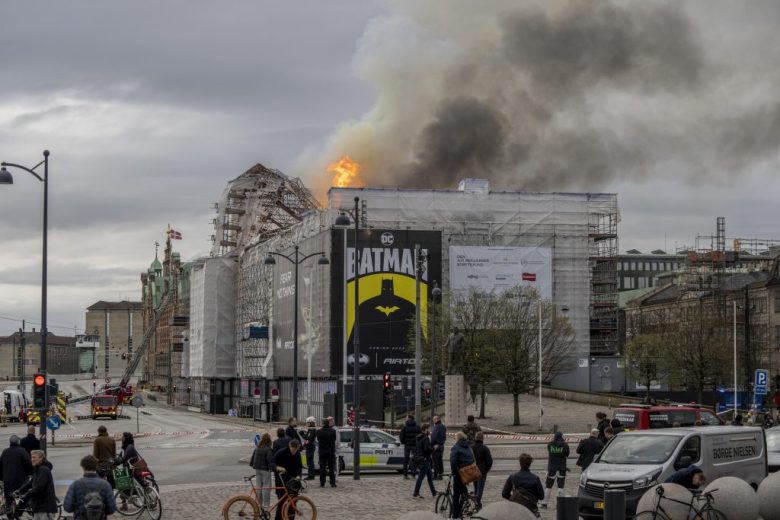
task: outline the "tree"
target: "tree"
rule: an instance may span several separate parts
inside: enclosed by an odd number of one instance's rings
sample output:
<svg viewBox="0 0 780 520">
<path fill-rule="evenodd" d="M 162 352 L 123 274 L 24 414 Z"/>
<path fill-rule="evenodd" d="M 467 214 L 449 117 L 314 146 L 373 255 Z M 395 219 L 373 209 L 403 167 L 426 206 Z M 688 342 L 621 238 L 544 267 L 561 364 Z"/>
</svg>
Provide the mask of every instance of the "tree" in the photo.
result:
<svg viewBox="0 0 780 520">
<path fill-rule="evenodd" d="M 661 374 L 666 373 L 667 349 L 662 337 L 658 334 L 640 334 L 627 341 L 624 352 L 624 363 L 626 374 L 646 388 L 646 396 L 650 396 L 650 388 L 653 382 L 658 381 Z"/>
</svg>

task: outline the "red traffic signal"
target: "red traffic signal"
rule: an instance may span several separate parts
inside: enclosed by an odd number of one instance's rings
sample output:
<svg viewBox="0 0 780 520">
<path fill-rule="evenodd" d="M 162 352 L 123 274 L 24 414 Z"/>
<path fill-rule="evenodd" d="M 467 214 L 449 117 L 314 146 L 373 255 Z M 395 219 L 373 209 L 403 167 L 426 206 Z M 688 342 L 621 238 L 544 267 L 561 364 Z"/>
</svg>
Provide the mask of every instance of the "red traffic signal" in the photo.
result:
<svg viewBox="0 0 780 520">
<path fill-rule="evenodd" d="M 46 379 L 44 375 L 42 374 L 35 374 L 33 380 L 35 386 L 38 387 L 42 387 L 46 384 Z"/>
<path fill-rule="evenodd" d="M 390 372 L 385 372 L 383 378 L 383 386 L 385 390 L 390 389 L 392 386 L 391 376 Z"/>
</svg>

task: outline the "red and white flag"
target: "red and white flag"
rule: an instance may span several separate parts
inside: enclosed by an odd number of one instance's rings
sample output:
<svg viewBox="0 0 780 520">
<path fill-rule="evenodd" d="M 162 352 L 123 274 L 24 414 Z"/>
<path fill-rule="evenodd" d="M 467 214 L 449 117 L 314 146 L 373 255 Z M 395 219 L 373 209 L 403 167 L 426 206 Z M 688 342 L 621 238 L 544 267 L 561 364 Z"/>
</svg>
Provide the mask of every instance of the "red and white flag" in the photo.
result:
<svg viewBox="0 0 780 520">
<path fill-rule="evenodd" d="M 182 237 L 181 233 L 173 229 L 169 228 L 167 232 L 168 235 L 170 239 L 175 240 L 180 240 L 183 238 Z"/>
<path fill-rule="evenodd" d="M 536 273 L 531 273 L 523 272 L 522 275 L 522 281 L 526 281 L 535 282 L 536 280 Z"/>
</svg>

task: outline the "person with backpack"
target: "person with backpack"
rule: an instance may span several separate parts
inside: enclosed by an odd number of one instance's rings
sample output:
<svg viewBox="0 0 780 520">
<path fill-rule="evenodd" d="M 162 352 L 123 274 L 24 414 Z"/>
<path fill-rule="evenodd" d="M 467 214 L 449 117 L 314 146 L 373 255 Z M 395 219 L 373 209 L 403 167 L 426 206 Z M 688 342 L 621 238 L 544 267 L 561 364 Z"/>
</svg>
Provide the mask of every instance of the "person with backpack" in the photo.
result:
<svg viewBox="0 0 780 520">
<path fill-rule="evenodd" d="M 72 520 L 104 520 L 116 511 L 116 505 L 112 490 L 111 485 L 97 474 L 98 461 L 93 455 L 87 455 L 81 459 L 80 465 L 83 471 L 83 477 L 73 482 L 69 487 L 63 502 L 63 510 L 74 515 Z"/>
<path fill-rule="evenodd" d="M 493 461 L 492 455 L 490 450 L 484 443 L 484 433 L 480 431 L 476 434 L 474 444 L 472 448 L 477 466 L 481 473 L 480 479 L 475 482 L 474 499 L 479 509 L 483 506 L 481 501 L 485 486 L 488 472 L 492 469 Z"/>
<path fill-rule="evenodd" d="M 417 476 L 417 471 L 412 467 L 409 466 L 411 455 L 414 449 L 417 436 L 421 431 L 415 420 L 413 415 L 409 414 L 407 419 L 399 434 L 399 440 L 404 446 L 404 451 L 403 474 L 404 479 L 409 479 L 409 472 L 413 476 Z"/>
<path fill-rule="evenodd" d="M 552 442 L 548 443 L 547 447 L 548 455 L 548 462 L 546 484 L 546 489 L 542 506 L 546 509 L 551 495 L 553 486 L 557 479 L 559 493 L 563 490 L 565 482 L 565 478 L 567 470 L 567 461 L 570 451 L 568 443 L 564 440 L 562 432 L 556 431 Z"/>
<path fill-rule="evenodd" d="M 426 422 L 421 426 L 421 432 L 416 436 L 413 462 L 418 471 L 414 489 L 413 498 L 423 498 L 420 494 L 420 489 L 424 478 L 426 478 L 432 495 L 435 498 L 438 494 L 433 483 L 432 466 L 432 458 L 433 448 L 429 437 L 430 427 Z"/>
<path fill-rule="evenodd" d="M 30 484 L 30 489 L 21 496 L 22 501 L 29 501 L 33 515 L 33 520 L 54 520 L 57 518 L 58 508 L 53 479 L 49 465 L 46 464 L 45 453 L 40 450 L 32 450 L 31 455 L 31 459 L 34 470 Z"/>
<path fill-rule="evenodd" d="M 462 430 L 466 435 L 469 443 L 473 445 L 477 432 L 481 432 L 481 427 L 476 423 L 473 415 L 469 415 L 467 418 L 467 423 L 463 426 Z"/>
<path fill-rule="evenodd" d="M 538 517 L 540 516 L 537 504 L 538 501 L 544 498 L 545 492 L 539 477 L 530 472 L 530 467 L 534 459 L 528 453 L 523 453 L 519 456 L 520 470 L 513 474 L 508 478 L 502 491 L 503 498 L 517 503 L 527 508 Z"/>
</svg>

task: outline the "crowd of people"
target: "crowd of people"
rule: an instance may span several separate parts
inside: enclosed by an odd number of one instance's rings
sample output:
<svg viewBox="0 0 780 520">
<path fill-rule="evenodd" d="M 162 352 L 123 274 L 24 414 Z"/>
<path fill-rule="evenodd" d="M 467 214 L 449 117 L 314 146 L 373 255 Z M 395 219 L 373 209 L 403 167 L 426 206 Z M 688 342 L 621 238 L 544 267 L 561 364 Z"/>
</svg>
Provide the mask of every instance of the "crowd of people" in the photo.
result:
<svg viewBox="0 0 780 520">
<path fill-rule="evenodd" d="M 30 426 L 26 437 L 20 439 L 16 434 L 10 437 L 10 445 L 0 455 L 0 476 L 2 480 L 6 509 L 5 513 L 8 518 L 21 517 L 21 511 L 30 510 L 33 520 L 53 520 L 58 518 L 59 508 L 52 474 L 53 466 L 43 451 L 34 426 Z M 100 426 L 94 440 L 92 453 L 83 457 L 80 462 L 83 477 L 71 483 L 62 501 L 62 510 L 73 514 L 73 520 L 102 520 L 117 511 L 111 475 L 114 467 L 123 465 L 129 468 L 138 467 L 143 459 L 135 448 L 132 433 L 126 432 L 122 436 L 121 452 L 117 454 L 116 442 L 105 426 Z M 119 505 L 126 508 L 126 504 Z"/>
</svg>

